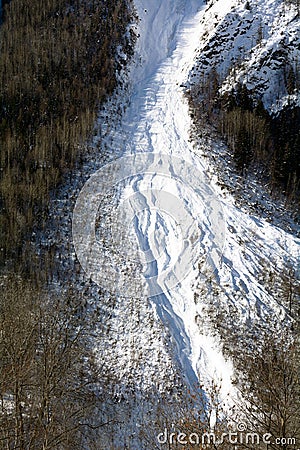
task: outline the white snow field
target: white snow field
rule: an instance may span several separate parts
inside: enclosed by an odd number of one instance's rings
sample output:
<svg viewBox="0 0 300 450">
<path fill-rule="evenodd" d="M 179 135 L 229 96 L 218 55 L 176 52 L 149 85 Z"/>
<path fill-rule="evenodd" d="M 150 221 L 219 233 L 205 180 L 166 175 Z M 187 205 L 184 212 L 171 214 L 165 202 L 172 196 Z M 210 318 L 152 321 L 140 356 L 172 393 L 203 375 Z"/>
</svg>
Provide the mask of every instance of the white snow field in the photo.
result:
<svg viewBox="0 0 300 450">
<path fill-rule="evenodd" d="M 124 289 L 123 296 L 131 294 L 125 275 L 121 276 L 116 266 L 117 260 L 108 249 L 105 255 L 100 245 L 93 254 L 96 238 L 86 217 L 92 216 L 94 225 L 102 190 L 116 189 L 120 198 L 115 225 L 117 237 L 124 236 L 116 253 L 134 259 L 136 252 L 140 254 L 145 285 L 141 284 L 162 323 L 167 329 L 173 340 L 177 359 L 188 384 L 192 386 L 199 381 L 207 385 L 212 378 L 218 383 L 222 383 L 222 397 L 233 393 L 231 381 L 233 370 L 232 363 L 224 358 L 216 338 L 212 337 L 204 310 L 207 303 L 217 295 L 219 308 L 232 305 L 238 314 L 240 324 L 268 319 L 280 323 L 285 320 L 286 312 L 275 293 L 266 286 L 265 279 L 271 274 L 280 274 L 289 265 L 297 271 L 300 252 L 300 240 L 262 219 L 250 215 L 235 206 L 234 199 L 219 189 L 216 176 L 209 176 L 208 163 L 193 146 L 189 136 L 191 125 L 188 107 L 181 85 L 186 81 L 195 59 L 200 42 L 209 26 L 205 20 L 205 6 L 201 0 L 136 0 L 135 4 L 140 18 L 135 61 L 130 73 L 132 96 L 119 127 L 110 133 L 110 146 L 123 151 L 121 160 L 99 170 L 87 183 L 78 198 L 73 220 L 73 232 L 75 248 L 79 260 L 90 277 L 98 283 L 113 279 L 116 286 L 119 279 L 112 274 L 117 271 Z M 220 21 L 235 1 L 216 1 L 209 14 L 213 17 L 216 13 Z M 109 261 L 108 272 L 104 275 L 100 268 L 99 258 Z"/>
</svg>

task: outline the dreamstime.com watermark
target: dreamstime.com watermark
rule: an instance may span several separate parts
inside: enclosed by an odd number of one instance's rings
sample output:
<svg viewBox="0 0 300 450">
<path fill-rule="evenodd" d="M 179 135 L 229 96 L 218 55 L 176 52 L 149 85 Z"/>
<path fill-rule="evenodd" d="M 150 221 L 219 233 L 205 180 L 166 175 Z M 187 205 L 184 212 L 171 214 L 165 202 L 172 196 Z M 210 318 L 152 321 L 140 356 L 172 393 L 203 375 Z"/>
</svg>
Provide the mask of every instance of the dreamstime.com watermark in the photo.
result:
<svg viewBox="0 0 300 450">
<path fill-rule="evenodd" d="M 201 434 L 196 432 L 186 433 L 179 430 L 175 430 L 174 425 L 169 429 L 167 428 L 162 432 L 157 435 L 157 441 L 160 446 L 164 444 L 168 446 L 177 445 L 194 445 L 201 449 L 209 449 L 211 445 L 215 446 L 225 444 L 230 444 L 234 450 L 237 450 L 246 446 L 258 446 L 262 444 L 267 445 L 276 445 L 279 447 L 294 446 L 296 450 L 297 445 L 296 438 L 282 437 L 283 438 L 274 437 L 271 433 L 266 433 L 261 435 L 257 432 L 253 432 L 247 429 L 247 425 L 243 423 L 238 423 L 235 430 L 216 434 L 215 432 L 211 431 L 205 432 Z"/>
<path fill-rule="evenodd" d="M 72 233 L 74 246 L 78 260 L 89 278 L 109 291 L 121 292 L 128 295 L 133 284 L 132 275 L 136 266 L 143 267 L 142 273 L 149 286 L 150 296 L 158 295 L 165 291 L 169 291 L 182 282 L 194 268 L 200 265 L 200 256 L 202 265 L 216 271 L 219 264 L 225 239 L 225 222 L 221 203 L 215 194 L 203 170 L 183 159 L 170 155 L 145 152 L 124 156 L 105 165 L 88 179 L 78 196 L 73 213 Z"/>
</svg>

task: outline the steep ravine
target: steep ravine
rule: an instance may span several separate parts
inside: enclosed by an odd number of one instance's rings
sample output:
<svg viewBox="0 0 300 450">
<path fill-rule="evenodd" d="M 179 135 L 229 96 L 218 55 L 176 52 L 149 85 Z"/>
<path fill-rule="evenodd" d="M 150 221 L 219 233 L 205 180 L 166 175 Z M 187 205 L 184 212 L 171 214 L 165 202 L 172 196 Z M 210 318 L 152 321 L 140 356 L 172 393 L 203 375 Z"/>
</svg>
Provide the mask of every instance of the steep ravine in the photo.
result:
<svg viewBox="0 0 300 450">
<path fill-rule="evenodd" d="M 267 271 L 279 273 L 288 263 L 296 267 L 299 254 L 299 241 L 291 235 L 238 207 L 228 192 L 222 193 L 213 169 L 201 155 L 201 145 L 208 145 L 205 139 L 196 149 L 190 141 L 189 134 L 191 123 L 187 102 L 182 87 L 193 64 L 197 49 L 209 26 L 204 20 L 206 8 L 201 1 L 154 1 L 146 7 L 142 1 L 136 0 L 136 6 L 140 21 L 138 27 L 139 39 L 137 44 L 135 63 L 131 69 L 132 91 L 128 105 L 120 122 L 109 127 L 106 138 L 107 151 L 122 156 L 120 164 L 122 176 L 113 187 L 119 189 L 119 181 L 126 179 L 123 196 L 119 197 L 119 207 L 129 211 L 129 219 L 136 236 L 119 222 L 120 229 L 115 237 L 114 246 L 119 247 L 120 262 L 132 239 L 132 247 L 138 246 L 142 255 L 145 287 L 137 280 L 136 290 L 141 292 L 139 305 L 146 304 L 151 307 L 159 323 L 164 326 L 171 340 L 180 370 L 191 387 L 198 380 L 207 382 L 213 378 L 222 382 L 222 395 L 226 396 L 231 389 L 232 365 L 225 360 L 215 339 L 210 334 L 206 308 L 207 303 L 215 303 L 218 308 L 234 307 L 237 327 L 253 322 L 269 320 L 283 323 L 286 315 L 285 308 L 263 281 Z M 143 336 L 150 323 L 140 322 L 129 328 L 132 318 L 123 312 L 118 299 L 112 311 L 115 318 L 107 338 L 98 343 L 110 357 L 115 352 L 117 364 L 114 370 L 126 382 L 126 376 L 142 372 L 142 384 L 151 385 L 151 376 L 148 368 L 151 364 L 151 358 L 143 368 L 136 360 L 128 359 L 128 352 L 122 350 L 129 333 L 131 343 L 139 341 L 142 360 L 149 343 Z M 111 257 L 113 271 L 119 269 L 111 247 L 98 263 L 100 278 L 103 261 Z M 127 301 L 126 281 L 121 275 L 121 283 L 117 290 Z M 99 120 L 99 126 L 104 125 L 111 112 L 108 103 L 106 111 Z M 109 346 L 117 338 L 120 344 L 115 348 Z M 118 240 L 124 231 L 127 242 Z M 214 149 L 217 144 L 211 140 Z M 103 218 L 109 212 L 104 210 Z M 149 304 L 144 300 L 149 296 Z"/>
</svg>

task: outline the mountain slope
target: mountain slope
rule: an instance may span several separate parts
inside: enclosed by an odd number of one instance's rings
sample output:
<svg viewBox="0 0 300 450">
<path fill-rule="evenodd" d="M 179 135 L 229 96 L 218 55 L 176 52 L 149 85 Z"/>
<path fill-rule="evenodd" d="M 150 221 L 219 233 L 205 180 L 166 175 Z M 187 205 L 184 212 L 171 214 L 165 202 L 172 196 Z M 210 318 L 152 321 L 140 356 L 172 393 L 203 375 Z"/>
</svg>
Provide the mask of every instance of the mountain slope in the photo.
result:
<svg viewBox="0 0 300 450">
<path fill-rule="evenodd" d="M 241 324 L 253 321 L 263 321 L 270 317 L 276 317 L 276 321 L 283 321 L 286 314 L 285 307 L 267 283 L 266 278 L 280 279 L 288 266 L 296 268 L 299 256 L 299 241 L 279 228 L 271 225 L 264 220 L 249 215 L 235 206 L 233 200 L 230 196 L 222 194 L 220 188 L 215 185 L 216 179 L 211 179 L 210 183 L 224 211 L 225 233 L 224 247 L 218 243 L 218 262 L 214 260 L 210 261 L 210 267 L 206 268 L 200 265 L 200 282 L 196 264 L 186 280 L 179 280 L 177 287 L 170 292 L 162 287 L 163 296 L 157 299 L 156 307 L 163 313 L 166 307 L 165 298 L 173 316 L 181 317 L 182 322 L 180 334 L 189 342 L 187 348 L 194 372 L 201 378 L 205 376 L 206 370 L 213 373 L 219 365 L 214 354 L 213 344 L 206 335 L 199 332 L 199 322 L 205 325 L 203 314 L 206 305 L 212 296 L 220 308 L 227 310 L 233 307 Z M 197 156 L 197 149 L 193 149 L 189 142 L 188 131 L 190 124 L 186 103 L 182 96 L 180 85 L 186 77 L 199 43 L 205 43 L 207 29 L 212 30 L 212 24 L 209 18 L 216 17 L 218 31 L 223 18 L 227 16 L 228 9 L 221 6 L 221 2 L 215 2 L 213 6 L 208 5 L 206 10 L 202 9 L 197 15 L 192 16 L 186 20 L 175 42 L 175 49 L 158 68 L 156 75 L 151 77 L 147 82 L 142 99 L 143 105 L 133 137 L 130 152 L 137 151 L 163 153 L 174 158 L 181 158 L 190 163 L 204 176 L 208 169 L 207 163 Z M 179 234 L 174 233 L 174 229 L 167 222 L 165 232 L 169 238 L 154 243 L 159 249 L 156 253 L 170 254 L 181 239 Z M 211 252 L 205 237 L 208 230 L 214 232 L 212 224 L 205 225 L 205 220 L 210 219 L 205 210 L 201 225 L 203 234 L 199 240 L 198 260 L 201 264 L 201 257 L 206 261 Z M 177 196 L 179 209 L 181 205 L 181 200 L 190 196 L 187 178 L 185 187 L 177 191 L 171 187 L 172 171 L 169 176 L 159 181 L 159 192 L 170 191 Z M 149 217 L 142 229 L 144 239 L 151 243 L 151 222 L 157 223 L 158 217 L 149 202 L 145 210 Z M 154 191 L 153 196 L 159 198 L 155 190 L 155 168 L 149 185 L 146 176 L 139 181 L 139 185 Z M 201 210 L 198 197 L 195 203 L 188 203 L 189 212 L 195 219 Z M 176 333 L 176 319 L 171 325 L 171 333 Z M 196 287 L 196 303 L 191 288 L 191 283 Z M 216 239 L 216 233 L 208 234 L 208 241 Z M 205 55 L 200 48 L 202 62 Z M 221 370 L 220 378 L 225 376 L 225 372 Z M 167 270 L 173 270 L 170 264 Z M 166 319 L 166 326 L 170 325 Z"/>
<path fill-rule="evenodd" d="M 232 372 L 231 364 L 226 362 L 212 333 L 207 307 L 214 311 L 222 309 L 229 326 L 241 330 L 245 324 L 250 325 L 268 321 L 284 324 L 287 312 L 282 300 L 273 292 L 287 267 L 296 267 L 299 256 L 299 241 L 290 234 L 260 218 L 250 215 L 236 206 L 232 197 L 222 192 L 215 177 L 207 178 L 206 174 L 214 170 L 201 156 L 201 149 L 194 148 L 189 139 L 190 120 L 187 100 L 181 87 L 185 81 L 191 68 L 200 43 L 206 44 L 207 29 L 212 29 L 211 18 L 219 24 L 228 12 L 228 6 L 220 8 L 221 1 L 205 9 L 201 2 L 161 2 L 157 0 L 145 8 L 143 2 L 136 1 L 140 22 L 138 32 L 140 36 L 136 54 L 136 64 L 132 69 L 132 94 L 121 123 L 111 130 L 107 142 L 113 153 L 117 147 L 125 149 L 119 165 L 124 169 L 125 190 L 118 207 L 128 210 L 129 217 L 124 228 L 122 220 L 118 222 L 119 234 L 125 233 L 126 238 L 121 243 L 116 235 L 115 242 L 124 257 L 124 242 L 131 242 L 132 235 L 128 235 L 127 224 L 132 222 L 137 239 L 132 245 L 140 248 L 143 264 L 142 272 L 146 281 L 146 290 L 141 286 L 142 291 L 169 332 L 177 361 L 189 385 L 193 386 L 197 379 L 208 381 L 213 377 L 223 380 L 223 396 L 231 390 L 230 376 Z M 126 288 L 121 279 L 118 289 L 126 295 Z M 133 333 L 139 333 L 149 324 L 143 323 Z M 189 219 L 196 225 L 192 239 Z M 94 266 L 101 270 L 101 262 L 96 259 Z M 126 322 L 126 317 L 122 315 L 117 320 Z M 235 324 L 230 323 L 233 310 Z M 111 248 L 102 256 L 107 259 Z M 127 253 L 128 268 L 132 261 Z M 199 144 L 207 147 L 207 139 Z M 182 210 L 184 221 L 177 212 Z M 90 252 L 88 245 L 82 252 Z M 130 363 L 125 365 L 130 374 Z M 220 144 L 212 141 L 214 148 Z M 197 187 L 196 179 L 202 180 Z M 114 162 L 109 170 L 115 169 Z M 94 279 L 100 281 L 97 273 Z M 122 364 L 123 356 L 117 363 Z"/>
<path fill-rule="evenodd" d="M 113 395 L 113 412 L 136 401 L 146 401 L 152 393 L 180 391 L 182 379 L 191 391 L 199 383 L 208 394 L 212 382 L 222 385 L 220 395 L 229 404 L 234 401 L 235 389 L 232 383 L 233 362 L 224 356 L 222 346 L 230 333 L 237 339 L 248 332 L 259 338 L 260 327 L 268 327 L 274 332 L 289 324 L 289 311 L 283 297 L 283 282 L 292 269 L 293 290 L 299 279 L 298 266 L 300 251 L 300 242 L 294 235 L 237 205 L 232 195 L 221 187 L 213 163 L 203 156 L 203 150 L 217 152 L 222 145 L 211 137 L 200 137 L 196 146 L 191 142 L 190 133 L 192 122 L 184 87 L 197 55 L 205 60 L 205 46 L 212 37 L 235 2 L 225 5 L 221 0 L 206 6 L 199 0 L 155 0 L 148 2 L 136 0 L 135 4 L 140 20 L 136 30 L 139 35 L 135 56 L 129 75 L 130 88 L 125 102 L 123 97 L 110 99 L 99 114 L 93 152 L 89 153 L 74 185 L 73 197 L 63 191 L 64 198 L 56 201 L 56 216 L 60 217 L 59 230 L 63 266 L 73 272 L 72 283 L 76 284 L 98 319 L 100 327 L 95 327 L 94 346 L 96 359 L 111 378 L 111 385 L 104 387 Z M 137 435 L 141 411 L 139 406 L 132 409 L 132 416 L 123 418 L 116 436 L 125 442 L 130 431 L 130 448 L 141 448 Z M 71 209 L 76 196 L 77 201 L 73 214 L 74 251 L 70 246 Z M 109 162 L 105 167 L 98 153 L 98 145 L 105 149 Z M 116 113 L 119 109 L 123 112 L 121 118 Z M 87 180 L 80 194 L 79 187 Z"/>
<path fill-rule="evenodd" d="M 256 174 L 263 184 L 268 184 L 267 192 L 280 196 L 282 192 L 286 195 L 288 204 L 295 204 L 299 207 L 300 160 L 299 156 L 300 128 L 300 110 L 299 105 L 300 93 L 299 47 L 299 3 L 281 0 L 253 2 L 249 1 L 237 1 L 227 2 L 226 6 L 221 2 L 210 2 L 202 19 L 205 30 L 200 43 L 198 56 L 190 75 L 188 84 L 192 107 L 195 111 L 196 121 L 204 117 L 216 128 L 230 148 L 236 168 L 242 174 Z"/>
<path fill-rule="evenodd" d="M 208 3 L 206 12 L 202 20 L 205 28 L 205 32 L 201 40 L 198 57 L 192 77 L 194 82 L 197 77 L 205 77 L 214 68 L 218 73 L 221 81 L 220 92 L 231 92 L 238 82 L 242 83 L 257 99 L 261 99 L 265 107 L 272 112 L 279 112 L 285 105 L 300 106 L 299 82 L 299 61 L 300 55 L 299 44 L 300 40 L 299 31 L 299 7 L 291 2 L 278 0 L 244 1 L 231 0 L 225 3 L 218 1 Z"/>
</svg>

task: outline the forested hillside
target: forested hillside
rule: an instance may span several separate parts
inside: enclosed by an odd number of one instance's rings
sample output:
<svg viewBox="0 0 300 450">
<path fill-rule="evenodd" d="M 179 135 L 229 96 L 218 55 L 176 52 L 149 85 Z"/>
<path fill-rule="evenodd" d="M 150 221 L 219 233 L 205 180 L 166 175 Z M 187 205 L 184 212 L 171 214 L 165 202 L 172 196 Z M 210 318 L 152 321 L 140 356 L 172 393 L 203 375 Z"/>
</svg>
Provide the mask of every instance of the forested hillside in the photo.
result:
<svg viewBox="0 0 300 450">
<path fill-rule="evenodd" d="M 300 87 L 299 52 L 299 1 L 271 1 L 266 12 L 264 2 L 235 2 L 222 19 L 210 17 L 216 29 L 208 30 L 201 48 L 201 57 L 197 60 L 191 75 L 189 95 L 194 119 L 200 131 L 205 123 L 213 126 L 231 149 L 237 173 L 244 176 L 257 174 L 270 193 L 276 196 L 284 194 L 287 204 L 295 203 L 299 207 L 300 157 L 300 116 L 299 95 Z M 217 2 L 209 1 L 207 9 L 208 18 L 212 8 Z"/>
<path fill-rule="evenodd" d="M 60 181 L 63 174 L 72 169 L 83 151 L 83 145 L 91 135 L 96 114 L 101 102 L 111 94 L 116 85 L 118 72 L 124 63 L 119 54 L 121 48 L 130 57 L 135 36 L 128 26 L 133 14 L 128 1 L 120 0 L 112 2 L 100 1 L 28 0 L 14 0 L 3 6 L 3 23 L 0 30 L 0 110 L 1 168 L 0 188 L 1 196 L 1 261 L 12 255 L 17 262 L 22 255 L 22 243 L 29 235 L 33 225 L 42 226 L 47 216 L 47 207 L 50 193 Z"/>
<path fill-rule="evenodd" d="M 2 2 L 2 22 L 0 28 L 0 209 L 1 270 L 0 289 L 0 449 L 66 449 L 99 448 L 99 430 L 111 420 L 107 417 L 109 404 L 103 410 L 104 398 L 103 388 L 108 378 L 112 381 L 112 375 L 103 372 L 95 359 L 90 343 L 94 321 L 81 294 L 69 286 L 48 288 L 44 283 L 50 275 L 48 266 L 32 244 L 33 231 L 41 231 L 49 218 L 49 203 L 59 185 L 80 161 L 87 147 L 86 142 L 92 135 L 98 110 L 118 85 L 118 75 L 132 56 L 135 38 L 130 25 L 136 21 L 132 3 L 126 0 L 107 1 L 51 0 L 14 0 Z"/>
<path fill-rule="evenodd" d="M 288 203 L 295 206 L 298 198 L 299 82 L 298 72 L 299 34 L 299 0 L 271 0 L 5 0 L 0 39 L 1 234 L 0 309 L 0 450 L 121 450 L 213 448 L 217 450 L 298 448 L 300 443 L 299 360 L 300 241 L 293 233 L 297 225 L 283 227 Z M 218 162 L 225 153 L 231 157 L 224 172 L 220 172 Z M 264 216 L 253 198 L 255 194 L 269 209 Z M 286 200 L 280 203 L 265 195 L 267 189 Z M 232 191 L 226 184 L 224 173 L 229 175 Z M 237 189 L 243 202 L 237 202 Z"/>
</svg>

